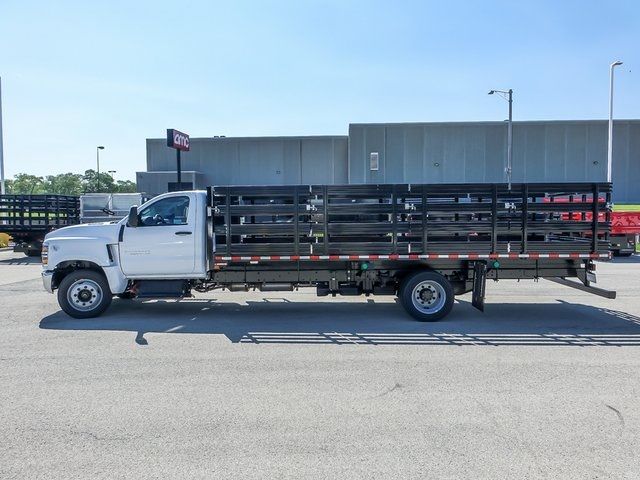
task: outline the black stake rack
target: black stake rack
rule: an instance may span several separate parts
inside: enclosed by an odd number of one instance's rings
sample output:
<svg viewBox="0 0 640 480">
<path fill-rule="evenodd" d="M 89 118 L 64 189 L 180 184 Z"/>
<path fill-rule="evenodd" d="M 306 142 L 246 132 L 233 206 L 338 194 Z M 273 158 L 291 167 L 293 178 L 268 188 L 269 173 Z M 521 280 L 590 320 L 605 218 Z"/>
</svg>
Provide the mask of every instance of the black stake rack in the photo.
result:
<svg viewBox="0 0 640 480">
<path fill-rule="evenodd" d="M 513 184 L 510 191 L 505 184 L 416 184 L 249 186 L 216 186 L 208 188 L 209 210 L 212 217 L 217 254 L 240 255 L 303 255 L 362 254 L 527 253 L 564 252 L 587 253 L 607 252 L 609 246 L 611 183 L 528 183 Z"/>
</svg>

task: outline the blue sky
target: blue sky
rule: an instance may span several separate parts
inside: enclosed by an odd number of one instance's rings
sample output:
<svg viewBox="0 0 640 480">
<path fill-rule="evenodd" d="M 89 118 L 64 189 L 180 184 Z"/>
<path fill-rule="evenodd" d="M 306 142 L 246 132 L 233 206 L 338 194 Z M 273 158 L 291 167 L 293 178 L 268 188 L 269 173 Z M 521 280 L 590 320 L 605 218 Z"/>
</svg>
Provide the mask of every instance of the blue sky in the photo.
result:
<svg viewBox="0 0 640 480">
<path fill-rule="evenodd" d="M 640 1 L 348 1 L 119 1 L 48 1 L 0 0 L 0 73 L 3 89 L 5 165 L 7 177 L 22 171 L 42 175 L 95 168 L 95 145 L 106 145 L 101 157 L 102 170 L 117 170 L 116 178 L 135 179 L 135 171 L 145 170 L 145 139 L 162 137 L 169 126 L 197 136 L 346 134 L 348 123 L 377 122 L 499 120 L 505 117 L 506 103 L 485 93 L 492 88 L 513 88 L 515 120 L 606 118 L 608 110 L 608 63 L 617 58 L 626 63 L 617 70 L 615 111 L 618 118 L 640 118 Z"/>
</svg>

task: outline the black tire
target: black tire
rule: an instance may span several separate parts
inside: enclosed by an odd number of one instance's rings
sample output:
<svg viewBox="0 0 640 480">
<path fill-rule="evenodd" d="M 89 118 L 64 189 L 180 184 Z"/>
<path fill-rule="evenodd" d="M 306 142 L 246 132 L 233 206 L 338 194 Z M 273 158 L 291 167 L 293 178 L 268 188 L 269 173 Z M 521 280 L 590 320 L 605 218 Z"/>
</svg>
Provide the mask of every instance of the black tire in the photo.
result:
<svg viewBox="0 0 640 480">
<path fill-rule="evenodd" d="M 102 273 L 86 269 L 74 271 L 66 276 L 60 283 L 57 296 L 59 304 L 63 311 L 73 318 L 91 318 L 99 316 L 107 309 L 111 302 L 113 297 L 106 279 Z"/>
<path fill-rule="evenodd" d="M 440 320 L 450 313 L 453 306 L 454 298 L 454 292 L 451 283 L 443 276 L 435 272 L 429 271 L 421 271 L 411 274 L 403 280 L 400 287 L 399 296 L 401 303 L 405 309 L 411 316 L 420 321 L 430 322 Z M 413 298 L 415 289 L 419 289 L 415 293 L 416 297 L 415 302 Z"/>
<path fill-rule="evenodd" d="M 31 249 L 26 251 L 25 250 L 25 255 L 29 257 L 37 257 L 41 255 L 41 251 L 39 250 L 35 250 Z"/>
</svg>

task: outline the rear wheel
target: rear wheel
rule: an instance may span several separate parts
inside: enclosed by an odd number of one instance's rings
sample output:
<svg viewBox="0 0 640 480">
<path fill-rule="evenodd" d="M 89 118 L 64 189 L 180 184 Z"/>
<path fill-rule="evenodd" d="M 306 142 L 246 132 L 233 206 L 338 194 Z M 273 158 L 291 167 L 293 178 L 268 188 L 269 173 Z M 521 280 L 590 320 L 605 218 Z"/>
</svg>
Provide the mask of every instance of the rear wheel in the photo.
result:
<svg viewBox="0 0 640 480">
<path fill-rule="evenodd" d="M 419 321 L 436 321 L 445 317 L 451 310 L 453 306 L 454 296 L 453 288 L 450 282 L 443 276 L 435 272 L 427 271 L 413 273 L 403 281 L 400 288 L 399 297 L 403 306 L 408 313 Z"/>
<path fill-rule="evenodd" d="M 60 283 L 58 290 L 58 302 L 61 308 L 69 315 L 75 318 L 89 318 L 96 317 L 103 313 L 108 307 L 112 300 L 112 295 L 107 281 L 103 274 L 92 270 L 77 270 L 66 276 Z"/>
</svg>

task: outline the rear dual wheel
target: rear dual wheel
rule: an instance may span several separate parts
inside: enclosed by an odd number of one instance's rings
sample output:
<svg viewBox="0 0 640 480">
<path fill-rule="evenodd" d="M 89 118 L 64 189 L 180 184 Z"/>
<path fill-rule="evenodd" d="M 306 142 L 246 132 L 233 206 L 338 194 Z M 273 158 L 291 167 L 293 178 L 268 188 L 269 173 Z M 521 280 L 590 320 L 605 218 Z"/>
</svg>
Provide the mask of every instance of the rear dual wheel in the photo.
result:
<svg viewBox="0 0 640 480">
<path fill-rule="evenodd" d="M 454 296 L 454 291 L 452 285 L 444 276 L 432 271 L 421 271 L 411 274 L 402 281 L 398 295 L 401 302 L 406 311 L 417 320 L 426 322 L 439 320 L 445 317 L 451 310 L 453 306 Z"/>
</svg>

